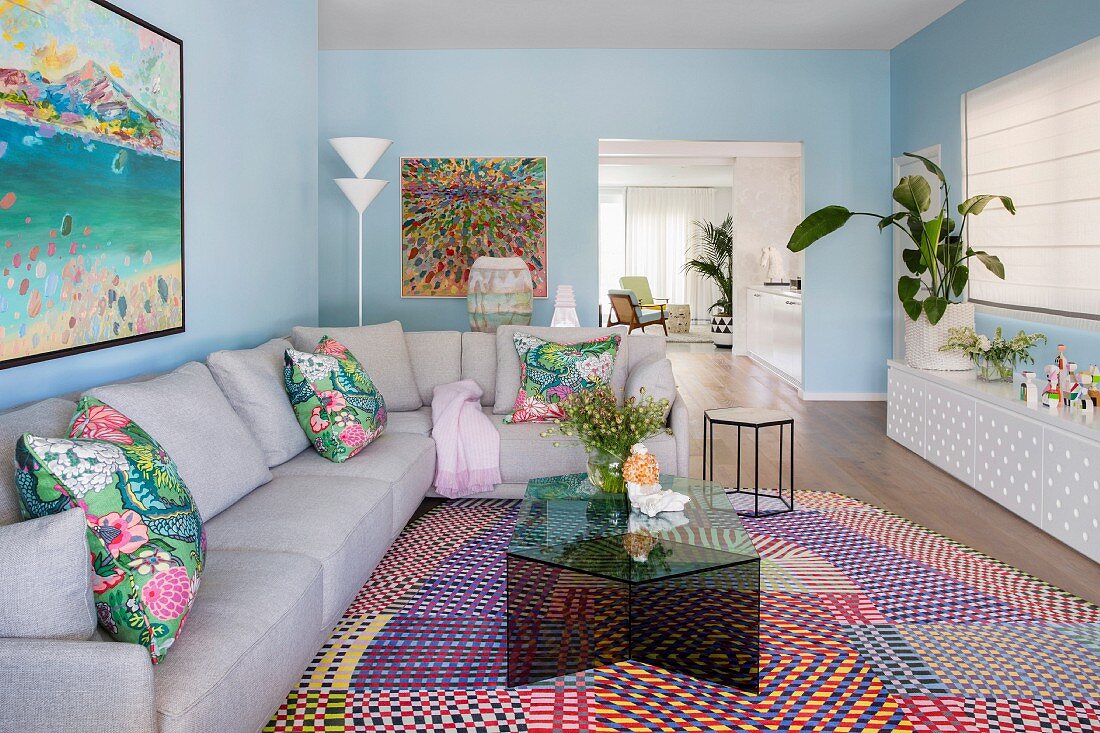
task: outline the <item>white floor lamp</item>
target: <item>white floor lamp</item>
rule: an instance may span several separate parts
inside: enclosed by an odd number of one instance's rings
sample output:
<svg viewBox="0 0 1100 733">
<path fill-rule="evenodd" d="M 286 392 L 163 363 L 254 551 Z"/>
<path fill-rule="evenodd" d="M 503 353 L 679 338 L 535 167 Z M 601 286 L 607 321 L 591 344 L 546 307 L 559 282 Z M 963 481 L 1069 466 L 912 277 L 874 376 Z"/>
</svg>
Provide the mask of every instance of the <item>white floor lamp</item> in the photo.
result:
<svg viewBox="0 0 1100 733">
<path fill-rule="evenodd" d="M 352 178 L 339 178 L 333 179 L 357 211 L 358 219 L 358 325 L 363 325 L 363 213 L 387 184 L 386 180 L 366 179 L 366 175 L 391 145 L 393 141 L 379 138 L 359 137 L 340 137 L 329 139 L 330 143 L 356 177 Z"/>
</svg>

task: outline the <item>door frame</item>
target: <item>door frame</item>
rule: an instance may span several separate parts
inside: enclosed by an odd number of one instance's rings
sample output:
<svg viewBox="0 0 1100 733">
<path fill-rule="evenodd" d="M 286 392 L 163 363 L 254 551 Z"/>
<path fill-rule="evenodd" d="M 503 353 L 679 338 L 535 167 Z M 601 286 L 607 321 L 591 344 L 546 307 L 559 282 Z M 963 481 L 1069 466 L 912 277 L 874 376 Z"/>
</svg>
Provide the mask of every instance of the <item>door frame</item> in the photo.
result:
<svg viewBox="0 0 1100 733">
<path fill-rule="evenodd" d="M 896 228 L 892 227 L 893 278 L 891 282 L 893 323 L 893 341 L 892 358 L 898 361 L 904 362 L 905 356 L 904 336 L 905 324 L 908 317 L 905 313 L 897 296 L 895 285 L 899 278 L 909 273 L 900 255 L 909 239 L 902 239 L 902 234 Z M 941 165 L 941 145 L 937 143 L 913 152 L 917 155 L 927 158 L 937 165 Z M 894 185 L 900 179 L 902 166 L 919 164 L 919 161 L 903 156 L 895 156 L 892 167 Z M 901 207 L 895 201 L 894 212 L 900 211 Z M 938 189 L 934 188 L 934 196 L 938 196 Z M 934 201 L 934 205 L 940 205 Z"/>
</svg>

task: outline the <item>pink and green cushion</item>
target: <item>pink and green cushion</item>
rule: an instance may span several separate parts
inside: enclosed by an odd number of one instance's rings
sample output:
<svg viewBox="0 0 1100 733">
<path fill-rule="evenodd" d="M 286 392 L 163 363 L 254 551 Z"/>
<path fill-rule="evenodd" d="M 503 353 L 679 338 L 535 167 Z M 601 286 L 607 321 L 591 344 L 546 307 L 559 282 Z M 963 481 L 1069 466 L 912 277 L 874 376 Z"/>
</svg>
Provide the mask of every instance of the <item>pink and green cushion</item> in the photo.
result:
<svg viewBox="0 0 1100 733">
<path fill-rule="evenodd" d="M 333 462 L 341 463 L 354 456 L 383 433 L 388 418 L 384 398 L 356 357 L 340 342 L 324 336 L 313 353 L 290 350 L 285 351 L 284 381 L 286 390 L 299 423 L 311 443 L 320 455 Z"/>
<path fill-rule="evenodd" d="M 124 415 L 95 398 L 82 398 L 71 424 L 68 439 L 46 438 L 23 434 L 16 446 L 16 477 L 22 512 L 26 518 L 42 517 L 77 507 L 85 514 L 92 569 L 92 587 L 99 624 L 116 640 L 145 645 L 154 663 L 162 660 L 182 629 L 193 602 L 204 563 L 204 537 L 201 517 L 171 458 L 155 439 Z"/>
<path fill-rule="evenodd" d="M 544 422 L 565 418 L 562 401 L 575 392 L 592 389 L 601 384 L 610 384 L 621 336 L 616 334 L 589 341 L 570 344 L 563 344 L 547 341 L 529 334 L 516 332 L 513 337 L 516 350 L 520 358 L 520 387 L 512 414 L 503 420 L 507 423 Z"/>
</svg>

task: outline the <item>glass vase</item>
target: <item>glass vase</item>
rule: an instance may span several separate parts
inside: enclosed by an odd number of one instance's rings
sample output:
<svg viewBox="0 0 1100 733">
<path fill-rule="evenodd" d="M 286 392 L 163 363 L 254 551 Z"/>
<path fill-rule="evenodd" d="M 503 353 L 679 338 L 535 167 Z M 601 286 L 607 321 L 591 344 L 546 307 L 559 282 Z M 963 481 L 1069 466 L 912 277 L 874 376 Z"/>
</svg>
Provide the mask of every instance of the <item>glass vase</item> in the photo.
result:
<svg viewBox="0 0 1100 733">
<path fill-rule="evenodd" d="M 594 486 L 604 492 L 619 494 L 625 493 L 625 484 L 622 473 L 623 465 L 626 459 L 598 449 L 590 452 L 587 463 L 588 479 Z"/>
<path fill-rule="evenodd" d="M 1014 361 L 1007 359 L 1002 359 L 986 356 L 976 356 L 974 360 L 978 379 L 987 382 L 1011 381 L 1014 375 L 1015 369 Z"/>
</svg>

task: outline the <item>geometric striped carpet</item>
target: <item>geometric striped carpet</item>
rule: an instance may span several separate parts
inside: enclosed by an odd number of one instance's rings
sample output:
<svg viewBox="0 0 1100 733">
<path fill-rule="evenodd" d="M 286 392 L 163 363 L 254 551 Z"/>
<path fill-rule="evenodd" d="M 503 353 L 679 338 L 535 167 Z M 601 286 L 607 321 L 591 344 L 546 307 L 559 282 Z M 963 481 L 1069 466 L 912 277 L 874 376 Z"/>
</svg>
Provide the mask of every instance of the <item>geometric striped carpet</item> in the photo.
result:
<svg viewBox="0 0 1100 733">
<path fill-rule="evenodd" d="M 506 688 L 504 555 L 516 517 L 517 501 L 463 499 L 439 506 L 409 526 L 391 548 L 269 727 L 268 731 L 541 731 L 933 731 L 946 733 L 1100 731 L 1100 608 L 890 513 L 837 494 L 798 491 L 796 512 L 771 518 L 743 520 L 761 556 L 761 685 L 756 696 L 629 662 L 517 690 Z"/>
</svg>

